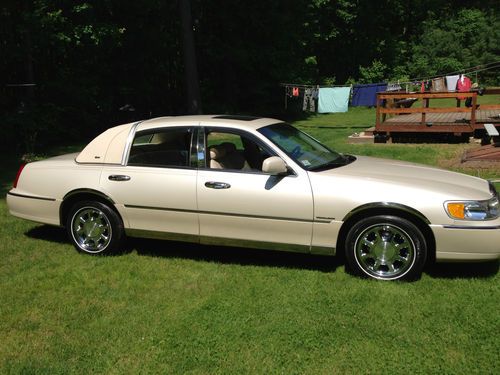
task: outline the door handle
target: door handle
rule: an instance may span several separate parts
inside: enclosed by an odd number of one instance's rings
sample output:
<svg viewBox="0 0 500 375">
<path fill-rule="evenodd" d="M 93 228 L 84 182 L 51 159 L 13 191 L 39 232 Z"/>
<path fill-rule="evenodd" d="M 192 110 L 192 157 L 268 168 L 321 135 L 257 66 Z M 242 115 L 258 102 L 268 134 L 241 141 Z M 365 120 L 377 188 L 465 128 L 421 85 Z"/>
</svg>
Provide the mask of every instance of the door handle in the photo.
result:
<svg viewBox="0 0 500 375">
<path fill-rule="evenodd" d="M 108 178 L 109 180 L 114 181 L 128 181 L 132 178 L 130 176 L 124 175 L 110 175 Z"/>
<path fill-rule="evenodd" d="M 232 186 L 230 184 L 222 182 L 208 181 L 210 182 L 206 182 L 205 185 L 207 188 L 218 189 L 228 189 Z"/>
</svg>

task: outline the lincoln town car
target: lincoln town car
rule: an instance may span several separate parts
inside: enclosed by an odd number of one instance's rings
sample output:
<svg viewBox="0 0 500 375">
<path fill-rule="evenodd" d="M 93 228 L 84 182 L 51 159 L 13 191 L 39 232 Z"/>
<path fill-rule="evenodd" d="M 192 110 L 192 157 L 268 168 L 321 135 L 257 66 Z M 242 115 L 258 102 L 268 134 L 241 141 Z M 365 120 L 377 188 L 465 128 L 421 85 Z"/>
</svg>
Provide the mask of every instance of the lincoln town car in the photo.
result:
<svg viewBox="0 0 500 375">
<path fill-rule="evenodd" d="M 78 251 L 93 255 L 113 254 L 122 251 L 126 237 L 140 237 L 329 255 L 343 254 L 347 266 L 354 274 L 382 280 L 417 279 L 429 261 L 498 261 L 500 253 L 500 231 L 499 196 L 493 183 L 483 179 L 419 164 L 338 153 L 295 127 L 276 119 L 223 115 L 154 118 L 109 128 L 89 143 L 80 153 L 68 154 L 26 164 L 19 169 L 13 188 L 6 194 L 10 214 L 24 219 L 66 228 L 69 239 Z"/>
</svg>

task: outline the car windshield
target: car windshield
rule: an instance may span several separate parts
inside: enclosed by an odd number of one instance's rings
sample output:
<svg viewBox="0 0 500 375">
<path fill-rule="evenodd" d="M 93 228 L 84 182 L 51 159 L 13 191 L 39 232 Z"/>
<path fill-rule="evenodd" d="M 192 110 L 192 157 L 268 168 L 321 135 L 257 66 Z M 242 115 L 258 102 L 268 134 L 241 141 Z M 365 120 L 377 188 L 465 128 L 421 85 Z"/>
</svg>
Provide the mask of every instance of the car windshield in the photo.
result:
<svg viewBox="0 0 500 375">
<path fill-rule="evenodd" d="M 262 134 L 266 137 L 282 150 L 291 158 L 305 169 L 311 171 L 315 171 L 337 167 L 345 165 L 349 163 L 351 159 L 336 152 L 331 150 L 307 134 L 299 130 L 288 124 L 280 123 L 264 127 L 258 130 Z"/>
</svg>

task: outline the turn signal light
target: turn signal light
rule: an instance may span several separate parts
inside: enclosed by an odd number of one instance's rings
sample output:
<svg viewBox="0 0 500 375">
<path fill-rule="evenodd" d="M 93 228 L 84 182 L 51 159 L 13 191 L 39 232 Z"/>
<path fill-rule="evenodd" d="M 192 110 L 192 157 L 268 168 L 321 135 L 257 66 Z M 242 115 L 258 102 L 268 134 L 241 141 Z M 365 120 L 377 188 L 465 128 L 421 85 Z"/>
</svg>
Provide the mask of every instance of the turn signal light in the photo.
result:
<svg viewBox="0 0 500 375">
<path fill-rule="evenodd" d="M 458 219 L 464 219 L 465 217 L 465 204 L 463 203 L 448 203 L 447 206 L 448 211 L 451 216 Z"/>
</svg>

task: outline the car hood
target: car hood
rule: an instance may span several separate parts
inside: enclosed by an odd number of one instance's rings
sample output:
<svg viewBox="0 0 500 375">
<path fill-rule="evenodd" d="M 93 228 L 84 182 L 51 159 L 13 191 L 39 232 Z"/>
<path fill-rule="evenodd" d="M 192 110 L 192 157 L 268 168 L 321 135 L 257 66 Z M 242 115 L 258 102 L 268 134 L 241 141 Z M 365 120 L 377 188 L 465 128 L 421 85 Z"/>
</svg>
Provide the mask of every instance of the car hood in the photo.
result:
<svg viewBox="0 0 500 375">
<path fill-rule="evenodd" d="M 487 180 L 463 174 L 423 165 L 400 161 L 361 156 L 356 156 L 356 160 L 345 166 L 320 172 L 316 172 L 323 176 L 335 176 L 342 178 L 361 180 L 367 183 L 366 189 L 370 189 L 370 185 L 386 184 L 388 183 L 401 193 L 401 189 L 408 188 L 409 192 L 425 191 L 429 193 L 432 192 L 448 197 L 448 199 L 489 199 L 491 194 Z"/>
</svg>

